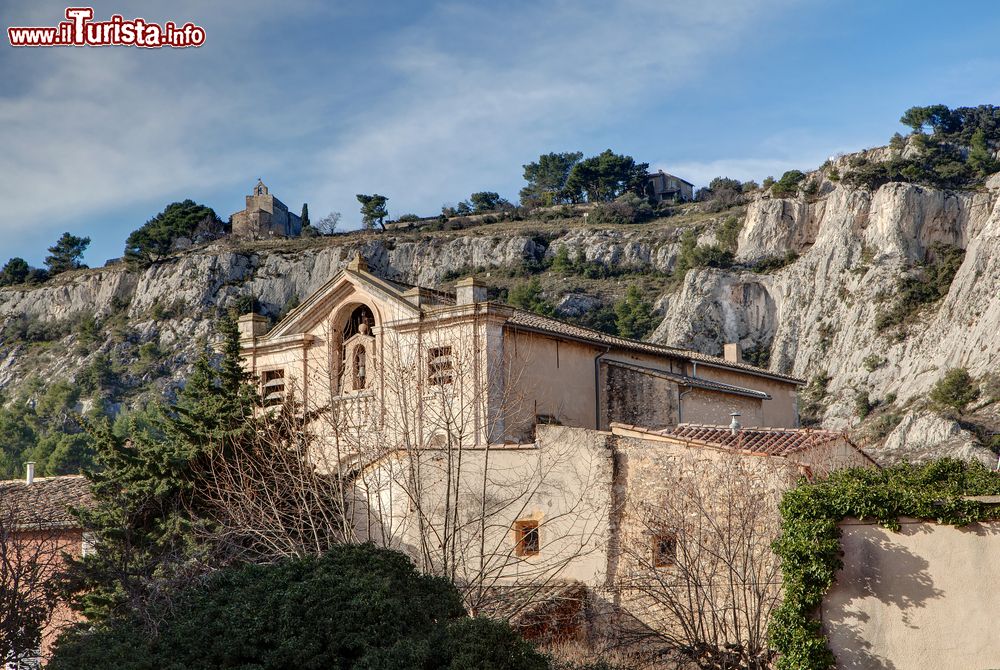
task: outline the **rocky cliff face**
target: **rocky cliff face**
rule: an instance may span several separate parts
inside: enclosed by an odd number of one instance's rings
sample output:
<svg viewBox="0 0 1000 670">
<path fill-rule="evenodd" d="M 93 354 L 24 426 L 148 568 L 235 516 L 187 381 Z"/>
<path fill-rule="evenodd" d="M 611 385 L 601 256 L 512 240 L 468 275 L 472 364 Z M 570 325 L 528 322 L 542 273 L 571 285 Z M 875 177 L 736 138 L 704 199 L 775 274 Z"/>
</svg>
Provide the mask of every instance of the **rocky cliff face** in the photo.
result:
<svg viewBox="0 0 1000 670">
<path fill-rule="evenodd" d="M 750 204 L 739 242 L 738 259 L 750 262 L 791 253 L 799 254 L 795 262 L 770 274 L 705 269 L 689 272 L 680 292 L 664 299 L 665 317 L 653 339 L 718 353 L 726 341 L 741 341 L 745 346 L 769 348 L 773 367 L 807 379 L 829 375 L 822 411 L 823 423 L 833 428 L 858 426 L 857 398 L 866 392 L 871 402 L 893 407 L 898 424 L 883 442 L 872 441 L 871 447 L 885 459 L 951 453 L 995 464 L 996 456 L 979 446 L 976 435 L 958 423 L 932 414 L 921 402 L 936 381 L 952 368 L 966 367 L 974 378 L 990 375 L 1000 360 L 1000 212 L 1000 179 L 995 177 L 982 192 L 949 192 L 893 182 L 872 193 L 852 190 L 824 180 L 818 198 L 786 200 L 763 197 Z M 919 266 L 932 256 L 938 244 L 964 248 L 965 257 L 943 299 L 923 306 L 898 326 L 880 328 L 878 316 L 898 299 L 898 280 L 902 273 L 920 274 Z"/>
<path fill-rule="evenodd" d="M 981 192 L 946 192 L 905 184 L 889 184 L 872 193 L 849 189 L 815 174 L 821 185 L 814 196 L 783 199 L 760 195 L 748 205 L 735 257 L 742 267 L 797 253 L 794 262 L 767 272 L 739 268 L 690 270 L 676 290 L 664 279 L 658 303 L 664 318 L 651 339 L 719 355 L 724 342 L 737 341 L 770 361 L 771 368 L 821 381 L 814 408 L 827 427 L 858 428 L 857 397 L 864 392 L 883 418 L 880 430 L 859 432 L 882 458 L 921 457 L 945 452 L 994 462 L 995 456 L 980 445 L 983 433 L 932 413 L 923 401 L 929 389 L 950 368 L 965 367 L 977 378 L 991 373 L 1000 355 L 1000 210 L 1000 180 L 995 179 Z M 376 274 L 430 287 L 471 269 L 508 268 L 537 260 L 562 246 L 608 265 L 669 274 L 677 260 L 679 231 L 667 221 L 664 225 L 607 227 L 565 224 L 511 229 L 485 226 L 462 232 L 354 235 L 310 241 L 256 243 L 240 247 L 226 241 L 184 252 L 173 259 L 134 273 L 119 265 L 63 275 L 40 287 L 0 289 L 0 313 L 7 336 L 0 343 L 0 390 L 9 396 L 32 374 L 44 379 L 71 378 L 97 356 L 112 353 L 124 362 L 137 358 L 142 344 L 155 343 L 164 372 L 156 383 L 162 388 L 180 382 L 210 333 L 217 314 L 252 295 L 272 317 L 320 287 L 360 250 Z M 877 327 L 878 316 L 897 298 L 900 273 L 918 274 L 939 243 L 965 249 L 965 257 L 944 297 L 923 307 L 892 328 Z M 33 346 L 9 335 L 12 323 L 63 324 L 48 347 Z M 89 313 L 121 326 L 85 344 L 72 325 Z M 594 307 L 568 285 L 562 298 L 567 314 Z M 712 227 L 702 225 L 702 241 L 712 241 Z"/>
<path fill-rule="evenodd" d="M 465 233 L 356 234 L 310 240 L 250 243 L 222 241 L 182 253 L 142 271 L 130 271 L 123 265 L 63 274 L 41 286 L 0 289 L 0 389 L 9 399 L 32 375 L 44 380 L 72 378 L 98 355 L 107 355 L 126 364 L 139 358 L 139 347 L 153 343 L 162 357 L 162 376 L 143 373 L 147 379 L 133 380 L 133 386 L 157 380 L 157 385 L 165 388 L 181 381 L 213 332 L 213 322 L 221 313 L 254 298 L 260 311 L 275 317 L 319 288 L 360 252 L 377 275 L 409 283 L 436 287 L 447 277 L 476 269 L 515 268 L 537 263 L 561 244 L 585 251 L 589 259 L 646 272 L 651 267 L 668 273 L 676 255 L 677 231 L 670 226 L 647 230 L 578 228 L 564 223 L 538 226 L 545 232 L 509 230 L 494 233 L 484 226 Z M 114 331 L 106 327 L 96 342 L 84 342 L 76 326 L 89 315 L 106 324 L 118 324 Z M 583 296 L 567 302 L 566 313 L 588 309 L 593 297 Z M 22 335 L 29 329 L 46 332 L 43 346 Z"/>
</svg>

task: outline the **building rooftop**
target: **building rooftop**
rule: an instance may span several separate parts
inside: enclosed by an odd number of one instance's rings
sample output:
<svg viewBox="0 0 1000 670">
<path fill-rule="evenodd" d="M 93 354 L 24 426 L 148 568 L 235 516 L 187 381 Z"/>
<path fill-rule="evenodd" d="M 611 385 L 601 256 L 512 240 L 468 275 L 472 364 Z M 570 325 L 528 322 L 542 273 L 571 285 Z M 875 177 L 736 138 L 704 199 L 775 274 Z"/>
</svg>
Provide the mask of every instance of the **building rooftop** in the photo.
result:
<svg viewBox="0 0 1000 670">
<path fill-rule="evenodd" d="M 660 431 L 659 434 L 706 446 L 777 456 L 787 456 L 811 448 L 843 440 L 850 442 L 844 433 L 830 430 L 803 428 L 794 429 L 786 428 L 741 428 L 734 431 L 730 427 L 711 425 L 682 423 L 672 428 Z"/>
<path fill-rule="evenodd" d="M 73 527 L 79 523 L 70 513 L 70 507 L 85 507 L 93 504 L 88 480 L 81 475 L 69 475 L 65 476 L 36 478 L 28 485 L 24 479 L 0 481 L 0 518 L 7 518 L 12 513 L 18 525 L 60 526 Z"/>
<path fill-rule="evenodd" d="M 611 335 L 584 327 L 571 324 L 524 310 L 512 308 L 513 313 L 507 323 L 517 327 L 554 334 L 610 347 L 660 355 L 668 355 L 718 367 L 745 371 L 796 384 L 805 384 L 804 380 L 791 376 L 761 368 L 752 365 L 677 347 L 640 341 Z"/>
</svg>

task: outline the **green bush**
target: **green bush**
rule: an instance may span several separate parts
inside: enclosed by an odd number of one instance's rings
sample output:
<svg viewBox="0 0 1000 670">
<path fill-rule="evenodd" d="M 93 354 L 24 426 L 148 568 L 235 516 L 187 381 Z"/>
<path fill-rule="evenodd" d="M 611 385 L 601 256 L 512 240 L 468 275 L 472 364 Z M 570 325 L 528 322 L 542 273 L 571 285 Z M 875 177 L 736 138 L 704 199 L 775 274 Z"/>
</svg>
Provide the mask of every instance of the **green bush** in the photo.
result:
<svg viewBox="0 0 1000 670">
<path fill-rule="evenodd" d="M 680 248 L 673 273 L 676 278 L 681 279 L 685 276 L 688 270 L 701 267 L 730 268 L 734 262 L 734 256 L 732 251 L 716 245 L 698 245 L 698 232 L 692 228 L 688 228 L 682 234 L 680 241 Z"/>
<path fill-rule="evenodd" d="M 517 285 L 509 290 L 507 302 L 513 306 L 547 316 L 551 316 L 554 312 L 554 307 L 543 295 L 540 281 L 535 277 L 529 281 Z"/>
<path fill-rule="evenodd" d="M 785 172 L 779 180 L 775 183 L 771 189 L 772 195 L 779 198 L 792 197 L 798 193 L 800 183 L 806 179 L 806 175 L 802 172 L 798 170 L 790 170 Z"/>
<path fill-rule="evenodd" d="M 619 335 L 623 337 L 640 340 L 650 333 L 656 326 L 656 320 L 653 306 L 645 300 L 637 287 L 633 285 L 629 287 L 624 298 L 616 303 L 614 309 L 616 317 L 616 328 Z"/>
<path fill-rule="evenodd" d="M 782 256 L 775 256 L 761 259 L 752 264 L 749 269 L 754 273 L 763 274 L 768 274 L 781 269 L 795 262 L 799 256 L 795 251 L 789 250 Z"/>
<path fill-rule="evenodd" d="M 245 565 L 222 570 L 177 593 L 154 634 L 137 618 L 114 619 L 99 625 L 83 625 L 59 638 L 49 670 L 124 670 L 244 668 L 248 670 L 335 669 L 516 670 L 545 670 L 547 662 L 504 623 L 466 618 L 458 591 L 444 579 L 418 574 L 406 555 L 368 545 L 339 546 L 322 556 L 288 560 L 271 565 Z"/>
<path fill-rule="evenodd" d="M 870 354 L 863 359 L 863 368 L 870 373 L 886 364 L 887 360 L 885 357 L 877 354 Z"/>
<path fill-rule="evenodd" d="M 940 409 L 945 411 L 952 410 L 960 414 L 964 412 L 967 406 L 979 398 L 980 394 L 979 388 L 965 368 L 956 368 L 948 371 L 941 379 L 936 382 L 929 395 L 930 400 Z"/>
<path fill-rule="evenodd" d="M 929 250 L 927 261 L 915 268 L 915 272 L 905 275 L 898 280 L 896 299 L 891 306 L 876 316 L 875 325 L 877 330 L 884 330 L 901 324 L 924 306 L 936 302 L 947 294 L 954 278 L 964 259 L 965 250 L 957 247 L 936 243 Z"/>
<path fill-rule="evenodd" d="M 734 253 L 737 251 L 739 235 L 745 220 L 732 216 L 726 218 L 720 225 L 716 233 L 716 238 L 721 248 Z"/>
</svg>

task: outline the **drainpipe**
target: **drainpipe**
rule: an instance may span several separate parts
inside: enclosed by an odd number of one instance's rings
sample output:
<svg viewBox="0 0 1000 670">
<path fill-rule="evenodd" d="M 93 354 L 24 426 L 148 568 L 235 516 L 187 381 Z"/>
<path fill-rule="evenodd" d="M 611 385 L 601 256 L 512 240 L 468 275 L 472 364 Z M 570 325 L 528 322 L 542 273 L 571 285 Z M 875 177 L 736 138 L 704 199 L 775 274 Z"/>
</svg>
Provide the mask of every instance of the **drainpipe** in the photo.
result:
<svg viewBox="0 0 1000 670">
<path fill-rule="evenodd" d="M 595 429 L 600 431 L 600 391 L 599 372 L 600 360 L 610 351 L 610 347 L 609 347 L 595 357 L 594 362 L 595 394 Z"/>
<path fill-rule="evenodd" d="M 688 390 L 678 394 L 678 423 L 683 423 L 682 414 L 683 398 L 694 390 L 692 386 L 688 386 Z M 691 361 L 692 365 L 692 378 L 697 378 L 697 361 Z"/>
<path fill-rule="evenodd" d="M 35 462 L 27 462 L 26 465 L 27 470 L 26 477 L 26 485 L 32 485 L 34 480 L 35 474 Z"/>
<path fill-rule="evenodd" d="M 682 408 L 683 402 L 684 397 L 692 392 L 694 389 L 689 385 L 687 391 L 680 392 L 678 395 L 678 424 L 683 422 Z"/>
</svg>

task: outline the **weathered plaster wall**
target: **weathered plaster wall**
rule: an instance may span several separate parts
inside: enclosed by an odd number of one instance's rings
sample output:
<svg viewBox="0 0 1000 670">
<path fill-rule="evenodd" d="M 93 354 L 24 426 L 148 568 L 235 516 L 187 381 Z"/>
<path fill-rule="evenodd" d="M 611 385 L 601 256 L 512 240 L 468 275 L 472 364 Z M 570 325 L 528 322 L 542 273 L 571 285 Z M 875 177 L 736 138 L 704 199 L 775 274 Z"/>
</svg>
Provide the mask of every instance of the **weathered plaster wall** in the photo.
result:
<svg viewBox="0 0 1000 670">
<path fill-rule="evenodd" d="M 823 624 L 840 668 L 869 668 L 881 670 L 908 670 L 916 668 L 1000 668 L 1000 641 L 994 625 L 1000 594 L 1000 574 L 995 561 L 1000 552 L 1000 522 L 975 524 L 962 528 L 904 519 L 900 533 L 852 519 L 841 524 L 844 565 L 822 607 Z"/>
</svg>

